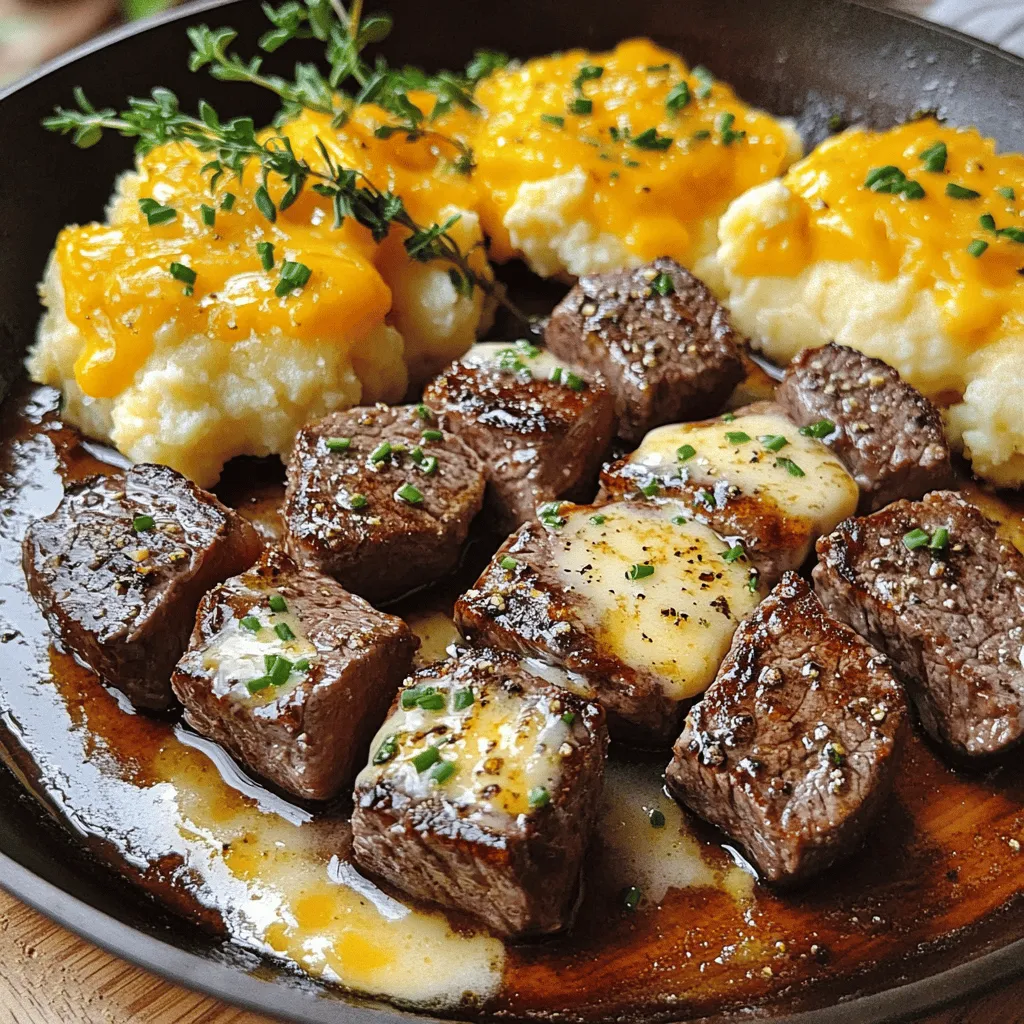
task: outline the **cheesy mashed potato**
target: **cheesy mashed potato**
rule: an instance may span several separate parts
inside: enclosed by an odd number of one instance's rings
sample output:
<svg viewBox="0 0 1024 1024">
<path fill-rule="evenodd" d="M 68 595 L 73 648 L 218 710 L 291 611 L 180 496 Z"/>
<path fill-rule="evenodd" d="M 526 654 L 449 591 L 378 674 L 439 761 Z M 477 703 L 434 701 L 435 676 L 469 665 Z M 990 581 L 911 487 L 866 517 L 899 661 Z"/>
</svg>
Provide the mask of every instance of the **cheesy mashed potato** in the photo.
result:
<svg viewBox="0 0 1024 1024">
<path fill-rule="evenodd" d="M 166 463 L 203 485 L 215 484 L 224 463 L 235 455 L 287 454 L 297 429 L 310 420 L 357 403 L 401 400 L 411 382 L 419 382 L 469 347 L 490 316 L 482 292 L 460 296 L 442 263 L 417 264 L 405 255 L 400 228 L 379 244 L 351 218 L 336 230 L 329 200 L 307 189 L 271 223 L 257 207 L 255 171 L 241 181 L 223 176 L 212 191 L 202 168 L 210 157 L 189 146 L 167 145 L 148 153 L 119 183 L 105 223 L 67 227 L 59 236 L 40 291 L 46 310 L 28 364 L 32 379 L 62 388 L 65 418 L 88 434 L 109 441 L 132 460 Z M 361 108 L 340 133 L 331 129 L 328 116 L 307 112 L 283 129 L 296 151 L 317 167 L 316 137 L 323 139 L 340 165 L 360 170 L 379 187 L 396 191 L 418 223 L 432 224 L 460 214 L 450 231 L 481 273 L 488 273 L 473 186 L 428 137 L 411 143 L 400 135 L 378 140 L 373 130 L 389 120 L 382 110 Z M 310 269 L 309 281 L 290 289 L 281 277 L 284 260 Z M 445 130 L 457 132 L 469 114 L 459 111 Z M 270 194 L 279 203 L 285 186 L 271 179 Z"/>
<path fill-rule="evenodd" d="M 927 395 L 949 405 L 946 421 L 979 475 L 1005 487 L 1024 485 L 1024 406 L 1019 387 L 1024 369 L 1024 156 L 996 153 L 995 143 L 972 129 L 949 128 L 927 118 L 883 132 L 852 130 L 825 142 L 778 181 L 762 184 L 735 201 L 722 219 L 717 259 L 735 324 L 776 361 L 786 362 L 802 348 L 836 341 L 885 360 Z"/>
<path fill-rule="evenodd" d="M 703 275 L 703 262 L 715 251 L 718 219 L 730 201 L 746 189 L 779 175 L 802 151 L 793 128 L 743 104 L 726 84 L 714 81 L 704 69 L 690 70 L 678 56 L 637 38 L 603 54 L 576 50 L 531 61 L 496 72 L 481 82 L 474 97 L 486 112 L 474 141 L 481 212 L 494 259 L 521 257 L 541 276 L 578 275 L 635 265 L 659 256 L 671 256 Z"/>
</svg>

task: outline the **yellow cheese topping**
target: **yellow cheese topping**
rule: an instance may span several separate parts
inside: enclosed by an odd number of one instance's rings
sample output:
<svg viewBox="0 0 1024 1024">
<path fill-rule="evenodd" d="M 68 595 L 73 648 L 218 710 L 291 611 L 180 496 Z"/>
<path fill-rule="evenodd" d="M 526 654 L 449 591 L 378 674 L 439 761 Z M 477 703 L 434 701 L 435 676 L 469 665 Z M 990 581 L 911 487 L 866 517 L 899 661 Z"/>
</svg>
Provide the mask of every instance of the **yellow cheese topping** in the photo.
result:
<svg viewBox="0 0 1024 1024">
<path fill-rule="evenodd" d="M 645 261 L 665 254 L 686 262 L 694 253 L 701 225 L 741 192 L 782 172 L 789 162 L 793 138 L 779 122 L 739 101 L 729 86 L 692 72 L 679 57 L 643 39 L 633 39 L 604 54 L 575 50 L 539 59 L 495 73 L 479 83 L 475 97 L 487 114 L 474 141 L 484 226 L 492 241 L 491 256 L 503 260 L 515 255 L 504 219 L 523 185 L 581 168 L 590 179 L 577 214 L 603 231 L 622 239 L 628 251 Z"/>
<path fill-rule="evenodd" d="M 980 346 L 998 335 L 1024 330 L 1024 219 L 1024 155 L 996 153 L 995 143 L 972 128 L 951 128 L 927 118 L 883 132 L 854 129 L 830 139 L 792 167 L 783 180 L 792 197 L 785 215 L 759 220 L 754 206 L 732 229 L 737 236 L 732 270 L 743 277 L 795 276 L 811 264 L 821 261 L 860 262 L 880 281 L 908 275 L 920 289 L 932 291 L 949 332 L 961 342 Z"/>
<path fill-rule="evenodd" d="M 389 283 L 409 262 L 402 246 L 405 229 L 397 229 L 378 247 L 368 232 L 350 218 L 336 230 L 330 200 L 308 189 L 271 224 L 253 201 L 259 178 L 252 166 L 241 182 L 225 174 L 211 191 L 210 174 L 201 172 L 211 155 L 173 143 L 156 149 L 139 160 L 137 181 L 128 181 L 125 196 L 112 210 L 111 223 L 67 227 L 58 238 L 55 255 L 63 281 L 67 316 L 88 340 L 74 367 L 77 383 L 89 397 L 113 397 L 124 389 L 152 352 L 157 332 L 170 329 L 179 340 L 199 332 L 228 343 L 277 331 L 305 342 L 351 345 L 382 321 L 392 305 Z M 385 140 L 374 137 L 374 129 L 390 120 L 382 110 L 361 107 L 340 132 L 331 129 L 329 116 L 307 111 L 282 129 L 295 151 L 315 168 L 324 167 L 315 142 L 319 136 L 340 165 L 361 170 L 378 187 L 399 193 L 415 219 L 427 226 L 441 218 L 447 208 L 473 209 L 473 184 L 452 168 L 452 147 L 430 135 L 410 144 L 402 133 Z M 305 264 L 312 272 L 307 285 L 280 296 L 275 294 L 284 260 Z M 166 222 L 150 224 L 137 201 L 151 199 L 175 212 Z M 436 126 L 449 134 L 468 131 L 472 115 L 456 110 Z M 169 271 L 172 262 L 188 268 L 196 275 L 192 288 Z M 265 269 L 257 243 L 273 244 L 274 267 Z M 284 196 L 285 184 L 272 177 L 268 189 L 276 203 Z"/>
</svg>

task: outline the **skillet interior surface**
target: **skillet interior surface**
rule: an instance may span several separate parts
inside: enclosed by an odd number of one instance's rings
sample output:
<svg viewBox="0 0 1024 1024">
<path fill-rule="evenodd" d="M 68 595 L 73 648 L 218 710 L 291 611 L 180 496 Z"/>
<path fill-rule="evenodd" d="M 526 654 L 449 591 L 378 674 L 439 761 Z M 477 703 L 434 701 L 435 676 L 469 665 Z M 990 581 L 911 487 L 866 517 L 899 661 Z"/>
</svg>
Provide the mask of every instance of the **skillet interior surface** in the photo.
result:
<svg viewBox="0 0 1024 1024">
<path fill-rule="evenodd" d="M 963 38 L 860 6 L 824 0 L 780 0 L 753 6 L 743 0 L 656 0 L 645 5 L 518 3 L 512 16 L 482 20 L 470 0 L 436 0 L 429 10 L 405 0 L 388 0 L 397 28 L 385 47 L 390 60 L 430 66 L 459 66 L 482 45 L 523 57 L 575 46 L 606 47 L 629 35 L 646 34 L 732 83 L 741 97 L 778 114 L 795 115 L 810 142 L 822 137 L 829 115 L 885 127 L 923 109 L 936 109 L 954 123 L 977 125 L 1007 148 L 1024 149 L 1024 63 Z M 64 224 L 100 217 L 114 178 L 132 159 L 128 142 L 112 140 L 83 153 L 39 129 L 39 121 L 81 84 L 95 104 L 117 106 L 127 94 L 144 94 L 156 83 L 174 88 L 187 109 L 204 95 L 226 113 L 243 112 L 266 118 L 272 111 L 259 96 L 187 72 L 184 24 L 201 20 L 240 27 L 240 50 L 252 52 L 263 21 L 255 1 L 236 0 L 227 4 L 194 4 L 141 29 L 114 33 L 105 45 L 91 44 L 0 97 L 0 131 L 5 188 L 0 193 L 0 355 L 5 387 L 15 380 L 39 315 L 35 287 L 55 235 Z M 325 997 L 322 985 L 274 967 L 175 918 L 96 864 L 69 830 L 54 823 L 24 791 L 32 771 L 8 758 L 19 774 L 0 769 L 0 884 L 91 939 L 176 980 L 258 1009 L 305 1021 L 399 1019 L 404 1013 L 362 1001 Z M 795 1012 L 794 1020 L 868 1021 L 917 1012 L 1020 970 L 1024 911 L 1011 899 L 1000 914 L 967 905 L 959 919 L 968 937 L 934 934 L 926 955 L 912 962 L 898 960 L 831 989 L 826 980 L 808 992 L 782 993 L 763 1009 L 766 1017 Z M 1024 788 L 999 777 L 976 781 L 975 789 L 1016 808 L 1024 806 Z M 9 735 L 18 732 L 2 692 L 19 685 L 14 662 L 0 645 L 0 716 Z M 930 781 L 935 758 L 920 744 L 909 767 Z M 545 954 L 541 947 L 519 955 L 535 985 L 545 984 L 537 967 Z M 567 986 L 555 968 L 546 980 L 555 1012 Z M 899 834 L 905 823 L 899 806 L 877 832 Z M 1014 877 L 1012 859 L 985 844 L 975 855 L 1006 860 L 1004 876 Z M 826 920 L 831 908 L 812 892 L 800 898 Z M 851 867 L 853 878 L 872 875 L 867 849 Z M 1014 814 L 982 824 L 993 829 L 1019 827 Z M 925 851 L 920 870 L 939 872 L 935 850 Z M 531 1010 L 503 1007 L 506 1016 L 544 1013 L 543 999 Z M 868 941 L 891 924 L 865 904 L 866 916 L 880 918 Z M 19 583 L 4 567 L 0 587 L 6 592 Z M 665 1006 L 659 1015 L 671 1019 L 682 1013 Z M 842 1007 L 817 1010 L 842 996 Z"/>
</svg>

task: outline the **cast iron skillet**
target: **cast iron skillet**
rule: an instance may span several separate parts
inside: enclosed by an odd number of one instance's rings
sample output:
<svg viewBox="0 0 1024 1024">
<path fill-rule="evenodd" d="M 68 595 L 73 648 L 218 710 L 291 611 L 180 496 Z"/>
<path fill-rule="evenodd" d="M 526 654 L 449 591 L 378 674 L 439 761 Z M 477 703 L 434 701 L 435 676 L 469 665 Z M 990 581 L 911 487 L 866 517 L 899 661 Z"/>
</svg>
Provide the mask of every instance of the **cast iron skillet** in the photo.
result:
<svg viewBox="0 0 1024 1024">
<path fill-rule="evenodd" d="M 744 98 L 779 114 L 796 115 L 809 142 L 818 142 L 830 114 L 885 127 L 919 110 L 936 110 L 955 124 L 975 124 L 1007 149 L 1024 149 L 1024 61 L 920 21 L 837 0 L 648 0 L 643 4 L 590 0 L 517 0 L 513 10 L 482 19 L 479 0 L 380 0 L 396 17 L 396 32 L 386 45 L 390 60 L 426 66 L 460 66 L 476 47 L 490 47 L 523 57 L 576 46 L 607 48 L 626 36 L 646 34 L 690 60 L 705 62 Z M 143 25 L 114 31 L 52 63 L 0 95 L 0 398 L 17 374 L 40 312 L 34 289 L 55 236 L 63 224 L 99 218 L 115 177 L 131 160 L 130 143 L 111 141 L 84 153 L 72 151 L 67 141 L 41 131 L 39 121 L 57 104 L 70 102 L 72 87 L 81 84 L 95 104 L 113 106 L 160 83 L 177 91 L 187 109 L 205 95 L 227 114 L 240 112 L 238 88 L 188 74 L 184 25 L 202 20 L 239 27 L 243 52 L 252 51 L 263 20 L 255 0 L 200 0 Z M 249 954 L 207 939 L 86 859 L 69 832 L 48 820 L 10 772 L 0 768 L 0 884 L 47 915 L 112 952 L 176 981 L 242 1005 L 299 1021 L 380 1024 L 417 1017 L 367 1001 L 325 998 L 324 987 L 268 966 Z M 1018 974 L 1024 964 L 1024 939 L 934 977 L 794 1017 L 790 1021 L 867 1022 L 913 1015 Z M 268 120 L 271 111 L 254 89 L 244 92 L 245 112 Z"/>
</svg>

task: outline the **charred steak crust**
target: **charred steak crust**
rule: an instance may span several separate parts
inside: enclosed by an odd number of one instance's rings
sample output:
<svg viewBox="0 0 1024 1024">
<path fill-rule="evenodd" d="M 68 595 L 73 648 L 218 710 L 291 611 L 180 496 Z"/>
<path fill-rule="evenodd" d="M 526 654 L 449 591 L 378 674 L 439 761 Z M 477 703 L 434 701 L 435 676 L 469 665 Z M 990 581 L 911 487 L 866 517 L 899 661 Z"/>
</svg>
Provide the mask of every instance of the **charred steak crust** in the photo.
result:
<svg viewBox="0 0 1024 1024">
<path fill-rule="evenodd" d="M 930 493 L 921 502 L 899 501 L 870 516 L 846 520 L 830 535 L 817 541 L 819 561 L 813 572 L 814 587 L 827 608 L 891 657 L 904 678 L 925 730 L 953 754 L 969 758 L 996 754 L 1019 743 L 1024 733 L 1024 557 L 975 506 L 953 491 Z M 933 540 L 939 530 L 949 531 L 945 547 L 935 550 L 925 542 L 910 550 L 907 545 L 920 542 L 922 533 Z"/>
<path fill-rule="evenodd" d="M 123 691 L 137 707 L 161 711 L 173 702 L 169 676 L 187 644 L 200 597 L 215 584 L 255 562 L 263 545 L 251 525 L 212 496 L 166 466 L 142 464 L 122 473 L 91 477 L 68 488 L 54 513 L 31 524 L 23 541 L 23 566 L 29 590 L 59 641 L 109 684 Z"/>
<path fill-rule="evenodd" d="M 359 866 L 417 898 L 460 910 L 479 918 L 499 934 L 516 938 L 553 933 L 569 926 L 578 901 L 580 869 L 599 806 L 608 740 L 601 708 L 527 673 L 512 655 L 484 649 L 460 650 L 448 661 L 420 671 L 406 682 L 375 742 L 370 761 L 356 782 L 352 823 L 354 856 Z M 403 698 L 429 687 L 442 698 L 443 710 L 403 709 Z M 445 756 L 419 772 L 408 760 L 440 739 Z M 525 772 L 516 757 L 532 757 L 535 765 L 549 765 L 550 778 L 537 785 L 537 766 Z M 518 753 L 496 741 L 502 731 L 515 736 Z M 437 782 L 437 765 L 450 761 L 457 770 Z M 460 708 L 463 693 L 472 693 L 472 703 Z"/>
<path fill-rule="evenodd" d="M 301 430 L 288 463 L 284 516 L 287 528 L 286 548 L 297 562 L 335 577 L 347 589 L 375 603 L 394 599 L 415 588 L 435 581 L 457 567 L 471 521 L 482 506 L 485 483 L 482 462 L 459 438 L 438 428 L 435 415 L 424 406 L 374 406 L 334 413 Z"/>
<path fill-rule="evenodd" d="M 205 597 L 200 606 L 189 649 L 176 668 L 172 682 L 189 724 L 198 732 L 220 743 L 242 764 L 285 791 L 305 800 L 327 800 L 350 787 L 371 739 L 403 678 L 410 672 L 418 640 L 403 620 L 376 610 L 363 599 L 348 593 L 333 579 L 299 567 L 281 551 L 269 551 L 251 570 L 224 582 Z M 249 693 L 245 678 L 222 677 L 224 663 L 218 651 L 229 651 L 233 664 L 239 665 L 241 651 L 252 652 L 253 664 L 246 677 L 257 679 L 267 673 L 266 654 L 279 652 L 294 665 L 308 660 L 308 670 L 294 669 L 283 682 Z M 275 619 L 288 624 L 295 640 L 285 642 L 274 631 Z M 240 623 L 253 614 L 265 622 L 258 635 Z M 286 611 L 275 614 L 267 602 L 272 594 L 283 600 Z"/>
<path fill-rule="evenodd" d="M 732 328 L 727 311 L 721 307 L 703 283 L 670 258 L 663 257 L 639 268 L 584 276 L 552 312 L 544 335 L 548 347 L 558 357 L 603 374 L 614 394 L 619 438 L 637 443 L 648 430 L 664 423 L 705 418 L 718 412 L 744 375 L 741 353 L 744 339 Z M 663 282 L 662 274 L 671 281 L 671 288 L 652 288 L 652 282 Z"/>
<path fill-rule="evenodd" d="M 831 343 L 820 348 L 803 350 L 791 363 L 777 389 L 776 400 L 797 424 L 805 427 L 828 419 L 836 429 L 822 438 L 845 462 L 861 490 L 860 512 L 874 511 L 900 498 L 917 499 L 929 491 L 953 486 L 953 476 L 949 448 L 940 414 L 933 404 L 884 362 L 847 347 Z"/>
<path fill-rule="evenodd" d="M 735 634 L 732 647 L 712 686 L 690 712 L 665 776 L 671 793 L 682 803 L 738 841 L 766 880 L 776 883 L 800 881 L 853 851 L 891 789 L 897 757 L 908 732 L 906 700 L 889 661 L 848 627 L 827 615 L 806 581 L 789 572 Z"/>
<path fill-rule="evenodd" d="M 600 465 L 614 434 L 614 399 L 604 382 L 591 375 L 579 375 L 583 386 L 576 390 L 547 379 L 528 378 L 490 366 L 470 366 L 458 361 L 426 386 L 423 401 L 440 411 L 442 427 L 464 440 L 483 460 L 488 483 L 485 501 L 494 524 L 507 532 L 534 517 L 537 506 L 556 499 L 587 500 L 593 497 Z"/>
</svg>

